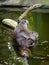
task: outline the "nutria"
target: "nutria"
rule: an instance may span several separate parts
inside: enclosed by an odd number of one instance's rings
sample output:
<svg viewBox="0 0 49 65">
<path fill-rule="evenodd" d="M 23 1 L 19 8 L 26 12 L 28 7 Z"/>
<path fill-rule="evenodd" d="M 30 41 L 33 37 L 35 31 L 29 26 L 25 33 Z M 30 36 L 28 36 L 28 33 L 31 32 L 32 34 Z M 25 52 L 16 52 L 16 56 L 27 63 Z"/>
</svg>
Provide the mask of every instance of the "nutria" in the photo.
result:
<svg viewBox="0 0 49 65">
<path fill-rule="evenodd" d="M 15 46 L 19 48 L 20 51 L 20 48 L 23 49 L 25 52 L 26 49 L 29 50 L 30 52 L 31 53 L 31 51 L 29 49 L 29 47 L 34 46 L 36 39 L 37 41 L 38 35 L 36 32 L 29 31 L 27 27 L 28 21 L 24 19 L 22 19 L 19 24 L 18 24 L 14 30 L 14 35 L 13 42 L 13 46 L 15 43 Z M 23 55 L 22 53 L 21 55 Z M 31 55 L 32 55 L 32 54 L 29 54 Z M 28 52 L 27 51 L 27 53 L 28 53 Z M 24 49 L 25 49 L 25 50 L 24 50 Z"/>
</svg>

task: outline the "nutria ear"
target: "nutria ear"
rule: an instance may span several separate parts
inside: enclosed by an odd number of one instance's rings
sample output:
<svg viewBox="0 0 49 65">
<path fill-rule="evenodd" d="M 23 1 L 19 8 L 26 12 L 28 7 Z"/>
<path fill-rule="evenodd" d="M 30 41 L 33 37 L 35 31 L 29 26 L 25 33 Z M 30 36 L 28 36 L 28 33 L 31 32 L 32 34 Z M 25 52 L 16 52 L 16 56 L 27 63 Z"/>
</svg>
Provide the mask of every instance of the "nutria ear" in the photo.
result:
<svg viewBox="0 0 49 65">
<path fill-rule="evenodd" d="M 19 51 L 21 56 L 26 57 L 32 57 L 32 54 L 30 49 L 29 48 L 25 48 L 19 47 Z"/>
</svg>

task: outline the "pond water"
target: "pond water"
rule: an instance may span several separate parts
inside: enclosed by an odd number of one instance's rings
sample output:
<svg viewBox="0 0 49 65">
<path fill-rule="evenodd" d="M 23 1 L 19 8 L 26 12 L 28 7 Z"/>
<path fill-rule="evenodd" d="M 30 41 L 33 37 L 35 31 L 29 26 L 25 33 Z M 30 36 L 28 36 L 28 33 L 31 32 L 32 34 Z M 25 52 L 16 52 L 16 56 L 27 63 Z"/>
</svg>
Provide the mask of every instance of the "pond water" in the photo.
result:
<svg viewBox="0 0 49 65">
<path fill-rule="evenodd" d="M 37 32 L 38 32 L 39 36 L 39 38 L 38 42 L 37 42 L 35 47 L 31 48 L 31 49 L 33 56 L 32 58 L 28 58 L 27 61 L 28 63 L 25 64 L 28 65 L 26 64 L 31 65 L 49 65 L 49 13 L 45 13 L 33 12 L 35 13 L 31 12 L 26 16 L 26 18 L 29 22 L 28 28 L 31 30 L 33 30 Z M 14 29 L 11 28 L 3 24 L 2 25 L 2 20 L 5 18 L 9 18 L 17 21 L 18 18 L 23 11 L 12 11 L 0 10 L 0 65 L 25 65 L 23 62 L 25 61 L 21 62 L 23 59 L 22 57 L 18 57 L 17 54 L 15 57 L 15 53 L 13 49 L 9 50 L 8 47 L 8 42 L 11 42 L 12 40 L 12 34 Z M 14 59 L 15 58 L 17 59 Z"/>
</svg>

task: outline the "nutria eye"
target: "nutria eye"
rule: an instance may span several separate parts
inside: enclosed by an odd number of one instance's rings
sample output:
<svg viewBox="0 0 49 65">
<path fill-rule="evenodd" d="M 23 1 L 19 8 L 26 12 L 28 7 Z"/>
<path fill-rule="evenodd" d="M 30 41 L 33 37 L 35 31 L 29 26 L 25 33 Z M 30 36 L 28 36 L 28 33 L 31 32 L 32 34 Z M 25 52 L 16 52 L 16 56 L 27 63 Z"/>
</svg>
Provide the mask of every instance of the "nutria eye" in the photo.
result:
<svg viewBox="0 0 49 65">
<path fill-rule="evenodd" d="M 33 43 L 34 42 L 31 42 L 31 46 Z"/>
<path fill-rule="evenodd" d="M 33 39 L 30 44 L 33 45 L 34 41 Z"/>
</svg>

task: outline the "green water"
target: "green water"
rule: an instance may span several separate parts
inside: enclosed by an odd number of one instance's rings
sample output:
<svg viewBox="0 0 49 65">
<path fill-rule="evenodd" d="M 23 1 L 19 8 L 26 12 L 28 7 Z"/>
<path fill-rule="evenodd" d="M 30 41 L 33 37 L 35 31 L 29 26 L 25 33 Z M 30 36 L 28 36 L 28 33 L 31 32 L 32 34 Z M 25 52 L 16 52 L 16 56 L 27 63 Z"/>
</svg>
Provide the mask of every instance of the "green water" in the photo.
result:
<svg viewBox="0 0 49 65">
<path fill-rule="evenodd" d="M 27 15 L 29 16 L 26 16 L 26 18 L 29 22 L 28 28 L 32 30 L 37 31 L 39 35 L 39 39 L 37 43 L 37 46 L 36 46 L 32 48 L 31 49 L 33 56 L 32 58 L 28 58 L 28 64 L 31 65 L 49 65 L 49 42 L 41 43 L 44 41 L 49 41 L 49 13 L 41 13 L 33 12 L 35 13 L 31 12 Z M 12 11 L 0 10 L 0 65 L 13 65 L 11 64 L 18 65 L 23 65 L 23 63 L 21 62 L 19 62 L 19 60 L 14 60 L 12 56 L 12 53 L 14 56 L 14 52 L 11 52 L 8 48 L 8 42 L 11 42 L 12 41 L 12 37 L 13 29 L 1 23 L 2 21 L 2 19 L 7 18 L 9 18 L 17 21 L 18 18 L 22 12 L 23 11 L 15 11 L 17 12 Z M 20 58 L 21 61 L 22 58 Z M 17 58 L 18 58 L 18 57 L 17 56 Z M 42 58 L 43 58 L 43 59 L 42 60 Z"/>
</svg>

